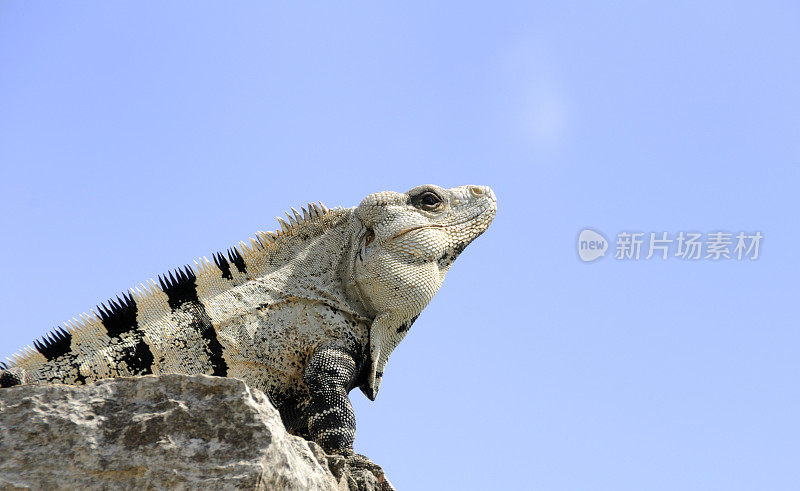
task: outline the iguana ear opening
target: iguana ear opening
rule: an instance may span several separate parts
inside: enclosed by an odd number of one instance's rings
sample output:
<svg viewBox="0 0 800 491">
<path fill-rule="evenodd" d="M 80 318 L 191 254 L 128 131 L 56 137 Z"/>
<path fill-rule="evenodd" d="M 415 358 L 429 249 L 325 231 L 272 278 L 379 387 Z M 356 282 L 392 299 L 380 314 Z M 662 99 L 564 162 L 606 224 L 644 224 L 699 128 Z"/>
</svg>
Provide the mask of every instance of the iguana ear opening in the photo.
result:
<svg viewBox="0 0 800 491">
<path fill-rule="evenodd" d="M 375 238 L 375 233 L 373 228 L 369 227 L 367 227 L 365 239 L 365 246 L 369 246 L 373 241 Z"/>
</svg>

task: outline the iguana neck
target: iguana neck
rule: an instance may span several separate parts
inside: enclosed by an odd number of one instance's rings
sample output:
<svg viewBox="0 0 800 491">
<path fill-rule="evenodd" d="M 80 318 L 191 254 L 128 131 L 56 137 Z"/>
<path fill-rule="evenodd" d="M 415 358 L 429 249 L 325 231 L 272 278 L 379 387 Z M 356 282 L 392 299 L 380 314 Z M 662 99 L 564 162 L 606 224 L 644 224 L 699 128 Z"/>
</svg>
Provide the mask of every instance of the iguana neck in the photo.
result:
<svg viewBox="0 0 800 491">
<path fill-rule="evenodd" d="M 222 322 L 253 308 L 259 303 L 272 303 L 299 298 L 321 302 L 361 319 L 367 320 L 371 318 L 356 289 L 353 270 L 353 264 L 366 231 L 354 214 L 353 209 L 339 209 L 326 212 L 324 216 L 291 226 L 265 247 L 260 245 L 238 247 L 244 264 L 243 271 L 232 272 L 230 279 L 222 278 L 220 266 L 206 263 L 196 278 L 200 297 L 213 313 L 212 318 Z"/>
</svg>

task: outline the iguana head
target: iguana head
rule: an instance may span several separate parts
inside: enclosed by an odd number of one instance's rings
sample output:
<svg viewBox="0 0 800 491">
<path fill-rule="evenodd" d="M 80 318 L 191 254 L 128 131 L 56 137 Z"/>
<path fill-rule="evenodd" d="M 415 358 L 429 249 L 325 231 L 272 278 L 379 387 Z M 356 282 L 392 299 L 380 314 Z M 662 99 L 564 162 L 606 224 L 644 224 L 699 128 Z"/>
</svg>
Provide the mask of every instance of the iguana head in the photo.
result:
<svg viewBox="0 0 800 491">
<path fill-rule="evenodd" d="M 466 246 L 486 230 L 496 214 L 497 201 L 490 187 L 471 185 L 447 189 L 432 185 L 422 185 L 405 193 L 381 192 L 370 195 L 356 208 L 355 215 L 364 228 L 354 266 L 354 281 L 365 308 L 375 317 L 370 332 L 370 351 L 371 361 L 366 383 L 361 388 L 371 400 L 376 396 L 385 364 L 391 352 L 403 338 L 413 322 L 439 289 L 446 273 L 456 258 Z"/>
</svg>

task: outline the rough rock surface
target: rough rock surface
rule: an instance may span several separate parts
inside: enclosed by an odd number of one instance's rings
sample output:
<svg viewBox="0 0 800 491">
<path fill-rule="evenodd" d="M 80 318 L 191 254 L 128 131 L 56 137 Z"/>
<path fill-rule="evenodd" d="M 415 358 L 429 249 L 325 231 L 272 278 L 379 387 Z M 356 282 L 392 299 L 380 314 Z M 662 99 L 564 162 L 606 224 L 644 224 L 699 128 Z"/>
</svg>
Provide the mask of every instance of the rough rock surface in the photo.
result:
<svg viewBox="0 0 800 491">
<path fill-rule="evenodd" d="M 110 379 L 86 386 L 46 385 L 14 387 L 0 390 L 0 488 L 72 488 L 101 489 L 163 488 L 328 489 L 393 490 L 378 466 L 362 458 L 326 455 L 317 444 L 286 433 L 278 413 L 263 394 L 238 380 L 205 376 L 164 375 Z"/>
</svg>

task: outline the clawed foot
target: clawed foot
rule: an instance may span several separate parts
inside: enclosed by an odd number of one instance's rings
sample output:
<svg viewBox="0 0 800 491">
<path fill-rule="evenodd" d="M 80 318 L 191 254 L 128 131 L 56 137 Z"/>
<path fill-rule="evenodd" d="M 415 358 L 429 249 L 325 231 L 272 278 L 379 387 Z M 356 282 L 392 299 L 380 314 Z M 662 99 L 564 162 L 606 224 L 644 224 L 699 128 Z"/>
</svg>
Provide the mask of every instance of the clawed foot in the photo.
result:
<svg viewBox="0 0 800 491">
<path fill-rule="evenodd" d="M 355 468 L 367 469 L 378 475 L 383 476 L 384 472 L 381 466 L 373 462 L 367 457 L 361 454 L 355 453 L 352 449 L 345 452 L 339 454 L 346 458 L 349 465 Z"/>
<path fill-rule="evenodd" d="M 359 473 L 366 473 L 371 474 L 380 486 L 381 489 L 390 490 L 394 489 L 387 479 L 381 466 L 377 465 L 364 455 L 356 453 L 351 449 L 336 450 L 334 454 L 328 456 L 329 466 L 334 475 L 340 477 L 344 468 L 349 468 L 349 474 L 352 476 Z"/>
</svg>

